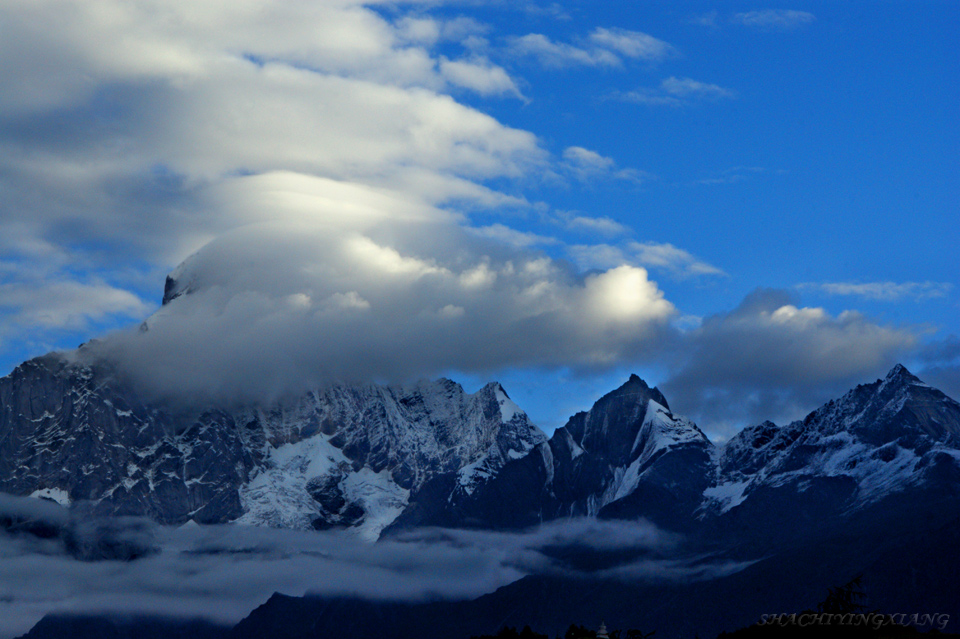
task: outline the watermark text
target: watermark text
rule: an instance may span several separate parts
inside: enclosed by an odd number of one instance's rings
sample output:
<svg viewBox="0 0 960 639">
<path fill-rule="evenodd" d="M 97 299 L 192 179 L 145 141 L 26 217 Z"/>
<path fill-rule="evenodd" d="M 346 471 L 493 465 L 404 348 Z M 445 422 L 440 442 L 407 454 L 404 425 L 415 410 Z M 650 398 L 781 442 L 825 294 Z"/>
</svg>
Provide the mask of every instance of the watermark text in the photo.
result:
<svg viewBox="0 0 960 639">
<path fill-rule="evenodd" d="M 949 622 L 951 615 L 943 613 L 915 613 L 911 614 L 905 613 L 888 614 L 872 613 L 836 613 L 804 612 L 798 613 L 763 614 L 757 625 L 797 626 L 801 627 L 816 626 L 858 626 L 878 629 L 885 626 L 898 625 L 928 626 L 935 627 L 939 630 L 944 630 Z"/>
</svg>

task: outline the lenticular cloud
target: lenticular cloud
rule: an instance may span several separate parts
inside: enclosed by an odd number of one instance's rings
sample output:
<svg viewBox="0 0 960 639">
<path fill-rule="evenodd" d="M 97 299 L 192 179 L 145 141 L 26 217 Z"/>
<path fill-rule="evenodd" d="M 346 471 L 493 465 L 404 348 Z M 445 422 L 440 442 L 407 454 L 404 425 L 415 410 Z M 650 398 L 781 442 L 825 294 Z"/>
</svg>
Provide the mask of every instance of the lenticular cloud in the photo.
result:
<svg viewBox="0 0 960 639">
<path fill-rule="evenodd" d="M 166 304 L 144 324 L 145 330 L 114 334 L 88 351 L 114 360 L 149 389 L 162 395 L 199 395 L 225 398 L 274 396 L 325 381 L 399 381 L 449 370 L 490 371 L 509 366 L 604 366 L 642 352 L 667 325 L 676 310 L 642 268 L 623 266 L 585 276 L 541 254 L 519 252 L 475 237 L 453 222 L 435 220 L 398 224 L 388 221 L 361 231 L 346 225 L 282 223 L 253 225 L 221 236 L 184 262 L 173 274 Z"/>
</svg>

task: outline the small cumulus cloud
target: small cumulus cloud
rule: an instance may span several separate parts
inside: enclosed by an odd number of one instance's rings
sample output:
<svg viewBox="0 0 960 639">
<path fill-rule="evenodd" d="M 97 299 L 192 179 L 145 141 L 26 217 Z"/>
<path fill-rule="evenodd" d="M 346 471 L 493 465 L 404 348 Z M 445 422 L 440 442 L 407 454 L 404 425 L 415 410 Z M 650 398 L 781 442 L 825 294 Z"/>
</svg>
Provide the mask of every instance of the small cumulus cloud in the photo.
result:
<svg viewBox="0 0 960 639">
<path fill-rule="evenodd" d="M 565 149 L 563 153 L 563 158 L 572 165 L 587 171 L 603 172 L 612 169 L 615 165 L 615 161 L 611 158 L 603 156 L 596 152 L 577 146 L 572 146 Z"/>
<path fill-rule="evenodd" d="M 816 290 L 831 296 L 854 296 L 872 300 L 893 302 L 905 299 L 912 299 L 916 301 L 947 297 L 953 289 L 953 285 L 945 282 L 900 282 L 884 281 L 882 282 L 842 282 L 804 283 L 797 286 L 802 289 Z"/>
</svg>

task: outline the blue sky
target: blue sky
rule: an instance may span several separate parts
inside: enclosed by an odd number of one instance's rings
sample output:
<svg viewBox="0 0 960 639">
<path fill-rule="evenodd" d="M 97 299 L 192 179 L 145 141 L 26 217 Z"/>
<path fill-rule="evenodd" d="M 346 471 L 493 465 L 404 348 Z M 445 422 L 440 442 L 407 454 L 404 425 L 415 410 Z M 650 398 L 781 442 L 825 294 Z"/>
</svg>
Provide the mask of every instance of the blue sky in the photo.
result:
<svg viewBox="0 0 960 639">
<path fill-rule="evenodd" d="M 793 419 L 858 382 L 872 381 L 898 360 L 956 397 L 960 392 L 960 261 L 955 250 L 960 238 L 960 54 L 957 49 L 960 7 L 950 2 L 886 3 L 361 3 L 255 2 L 240 12 L 223 3 L 3 3 L 0 12 L 10 29 L 0 45 L 0 232 L 0 363 L 5 373 L 26 358 L 108 335 L 106 354 L 124 361 L 165 394 L 279 392 L 294 382 L 341 376 L 388 381 L 447 373 L 471 389 L 495 377 L 548 432 L 636 370 L 717 439 L 761 418 Z M 181 272 L 196 288 L 151 320 L 151 336 L 137 339 L 127 332 L 158 308 L 165 275 L 198 249 L 202 254 Z M 198 371 L 190 383 L 175 371 Z"/>
</svg>

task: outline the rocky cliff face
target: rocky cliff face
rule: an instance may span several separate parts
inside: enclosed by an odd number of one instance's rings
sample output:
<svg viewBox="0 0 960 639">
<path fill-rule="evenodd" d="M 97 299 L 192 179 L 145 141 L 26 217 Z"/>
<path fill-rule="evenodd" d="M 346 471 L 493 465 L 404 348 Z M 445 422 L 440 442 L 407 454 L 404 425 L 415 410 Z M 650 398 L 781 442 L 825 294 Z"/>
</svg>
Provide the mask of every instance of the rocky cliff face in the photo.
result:
<svg viewBox="0 0 960 639">
<path fill-rule="evenodd" d="M 722 447 L 715 447 L 693 423 L 672 413 L 662 393 L 635 376 L 547 438 L 495 382 L 470 395 L 451 380 L 426 381 L 400 387 L 330 385 L 269 406 L 214 407 L 189 413 L 146 403 L 106 369 L 80 365 L 54 355 L 26 362 L 0 382 L 0 491 L 81 503 L 96 514 L 141 514 L 167 524 L 228 522 L 306 529 L 353 528 L 366 537 L 422 525 L 515 529 L 566 516 L 646 518 L 672 530 L 769 528 L 762 523 L 772 517 L 785 524 L 828 520 L 912 490 L 956 490 L 960 485 L 960 405 L 898 366 L 883 380 L 860 386 L 798 421 L 781 427 L 768 422 L 744 430 Z"/>
<path fill-rule="evenodd" d="M 899 364 L 882 380 L 856 387 L 841 398 L 829 402 L 802 420 L 780 427 L 768 422 L 743 430 L 724 446 L 718 459 L 718 482 L 708 490 L 706 507 L 725 512 L 747 501 L 752 495 L 786 488 L 806 494 L 814 484 L 821 486 L 820 499 L 825 502 L 833 499 L 847 508 L 863 507 L 911 487 L 945 482 L 960 486 L 960 404 L 919 380 Z"/>
<path fill-rule="evenodd" d="M 253 524 L 301 528 L 355 527 L 372 539 L 401 512 L 424 484 L 436 477 L 452 478 L 450 489 L 468 493 L 493 477 L 508 460 L 524 455 L 546 438 L 496 383 L 470 395 L 449 379 L 398 387 L 332 385 L 270 407 L 214 408 L 186 413 L 141 402 L 134 391 L 105 370 L 71 363 L 62 357 L 51 355 L 24 363 L 0 383 L 0 492 L 52 498 L 64 504 L 80 502 L 98 514 L 141 514 L 167 524 L 239 521 Z"/>
<path fill-rule="evenodd" d="M 143 514 L 164 523 L 181 523 L 190 518 L 206 522 L 226 521 L 242 514 L 237 491 L 228 489 L 248 481 L 255 464 L 253 434 L 239 428 L 231 415 L 215 409 L 186 418 L 140 403 L 135 393 L 105 381 L 105 375 L 91 368 L 71 365 L 61 357 L 50 355 L 24 363 L 0 381 L 0 491 L 16 494 L 49 497 L 61 503 L 89 502 L 99 514 Z"/>
<path fill-rule="evenodd" d="M 808 415 L 805 419 L 780 427 L 768 421 L 746 429 L 721 447 L 714 446 L 692 422 L 672 414 L 663 395 L 634 376 L 621 387 L 597 401 L 590 411 L 578 414 L 525 457 L 507 463 L 498 475 L 474 493 L 452 500 L 415 522 L 402 519 L 398 523 L 466 526 L 523 527 L 554 518 L 572 516 L 649 519 L 662 526 L 696 535 L 708 531 L 744 537 L 776 535 L 769 522 L 778 521 L 777 529 L 801 531 L 831 522 L 841 525 L 844 517 L 910 491 L 958 491 L 960 484 L 960 404 L 920 381 L 899 365 L 883 380 L 860 386 Z"/>
<path fill-rule="evenodd" d="M 590 410 L 573 416 L 564 427 L 558 428 L 549 440 L 539 444 L 526 456 L 508 462 L 498 475 L 468 495 L 459 494 L 432 509 L 399 519 L 397 524 L 520 528 L 560 517 L 585 516 L 634 516 L 639 512 L 647 516 L 660 515 L 665 520 L 691 516 L 714 473 L 710 467 L 713 446 L 693 422 L 672 414 L 663 395 L 634 375 L 623 386 L 599 399 Z"/>
</svg>

